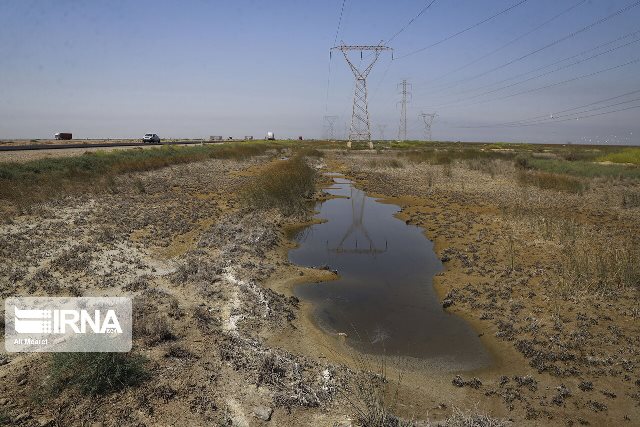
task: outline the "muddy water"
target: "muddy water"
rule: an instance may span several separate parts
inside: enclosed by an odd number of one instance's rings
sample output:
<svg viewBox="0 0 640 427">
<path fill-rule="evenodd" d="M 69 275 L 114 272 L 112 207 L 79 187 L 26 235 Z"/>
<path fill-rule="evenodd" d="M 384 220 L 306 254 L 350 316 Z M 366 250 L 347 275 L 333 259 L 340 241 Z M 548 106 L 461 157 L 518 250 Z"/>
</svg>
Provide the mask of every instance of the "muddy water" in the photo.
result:
<svg viewBox="0 0 640 427">
<path fill-rule="evenodd" d="M 300 246 L 289 253 L 290 260 L 296 264 L 313 267 L 324 266 L 337 270 L 340 277 L 337 281 L 298 285 L 295 290 L 298 297 L 312 302 L 315 308 L 315 318 L 320 327 L 330 334 L 345 333 L 349 344 L 362 352 L 425 359 L 456 369 L 471 369 L 489 366 L 490 358 L 477 336 L 468 324 L 460 318 L 444 311 L 432 286 L 432 277 L 442 269 L 442 264 L 434 252 L 432 243 L 423 234 L 420 228 L 406 224 L 393 216 L 400 210 L 397 206 L 378 202 L 342 178 L 334 178 L 334 185 L 325 191 L 336 197 L 319 204 L 317 217 L 325 222 L 308 227 L 295 237 Z"/>
</svg>

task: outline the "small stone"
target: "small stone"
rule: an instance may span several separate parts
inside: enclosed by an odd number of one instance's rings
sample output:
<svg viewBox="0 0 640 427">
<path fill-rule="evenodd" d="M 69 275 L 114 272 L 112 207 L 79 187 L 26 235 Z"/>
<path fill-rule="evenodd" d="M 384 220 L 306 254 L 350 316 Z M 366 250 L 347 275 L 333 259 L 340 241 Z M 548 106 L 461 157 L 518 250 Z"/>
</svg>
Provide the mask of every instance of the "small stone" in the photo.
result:
<svg viewBox="0 0 640 427">
<path fill-rule="evenodd" d="M 0 356 L 0 366 L 1 366 L 5 365 L 9 363 L 9 360 L 7 356 L 1 355 Z"/>
<path fill-rule="evenodd" d="M 339 421 L 334 423 L 333 426 L 334 427 L 352 427 L 353 425 L 351 421 L 352 420 L 342 420 L 344 421 Z"/>
<path fill-rule="evenodd" d="M 18 386 L 22 386 L 26 384 L 27 382 L 26 378 L 22 378 L 24 379 L 19 380 L 17 383 Z"/>
<path fill-rule="evenodd" d="M 260 406 L 261 407 L 254 407 L 253 412 L 254 416 L 260 419 L 265 421 L 269 421 L 271 418 L 273 412 L 272 408 Z"/>
<path fill-rule="evenodd" d="M 8 404 L 9 403 L 9 399 L 7 398 L 4 398 L 0 399 L 0 406 L 4 406 Z"/>
<path fill-rule="evenodd" d="M 441 262 L 446 263 L 444 262 L 448 262 L 450 261 L 450 257 L 447 255 L 445 255 L 441 257 Z"/>
<path fill-rule="evenodd" d="M 453 305 L 454 303 L 455 302 L 451 299 L 444 299 L 442 303 L 442 307 L 445 309 Z"/>
</svg>

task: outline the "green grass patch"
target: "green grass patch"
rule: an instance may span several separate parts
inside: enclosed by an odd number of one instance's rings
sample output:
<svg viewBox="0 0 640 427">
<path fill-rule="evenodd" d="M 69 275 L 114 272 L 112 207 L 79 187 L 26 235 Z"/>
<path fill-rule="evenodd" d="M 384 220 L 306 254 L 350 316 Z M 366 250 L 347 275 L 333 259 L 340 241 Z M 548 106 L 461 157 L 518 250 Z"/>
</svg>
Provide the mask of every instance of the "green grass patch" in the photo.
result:
<svg viewBox="0 0 640 427">
<path fill-rule="evenodd" d="M 425 162 L 431 164 L 440 165 L 449 164 L 455 161 L 493 160 L 498 159 L 513 159 L 516 154 L 512 152 L 505 152 L 473 148 L 461 147 L 459 148 L 451 148 L 447 149 L 441 148 L 437 148 L 405 151 L 403 154 L 410 162 L 419 163 Z"/>
<path fill-rule="evenodd" d="M 626 148 L 620 151 L 607 154 L 603 156 L 598 157 L 597 161 L 606 161 L 616 163 L 624 163 L 629 164 L 640 165 L 640 148 Z"/>
<path fill-rule="evenodd" d="M 571 161 L 551 159 L 541 159 L 531 158 L 527 160 L 528 166 L 533 169 L 556 174 L 565 174 L 583 177 L 600 177 L 640 179 L 640 168 L 636 166 L 609 164 L 601 164 L 592 162 L 578 161 Z"/>
<path fill-rule="evenodd" d="M 242 190 L 242 199 L 246 207 L 250 209 L 265 210 L 275 208 L 287 216 L 306 213 L 309 207 L 308 200 L 313 195 L 315 188 L 316 171 L 308 164 L 303 156 L 299 155 L 287 160 L 277 161 L 265 168 L 248 183 Z"/>
<path fill-rule="evenodd" d="M 50 366 L 52 393 L 68 387 L 73 387 L 85 394 L 94 395 L 105 394 L 120 390 L 126 387 L 137 385 L 148 377 L 144 366 L 146 359 L 141 356 L 124 353 L 53 353 Z"/>
<path fill-rule="evenodd" d="M 24 202 L 44 200 L 66 192 L 77 190 L 85 191 L 108 187 L 113 184 L 114 177 L 119 174 L 157 169 L 171 165 L 200 161 L 215 158 L 239 160 L 262 154 L 279 145 L 263 143 L 235 143 L 231 144 L 195 146 L 188 147 L 164 146 L 159 148 L 95 151 L 72 157 L 60 157 L 40 159 L 26 162 L 8 162 L 0 163 L 0 199 Z"/>
<path fill-rule="evenodd" d="M 558 174 L 520 169 L 517 175 L 518 182 L 522 185 L 532 185 L 544 189 L 563 191 L 573 193 L 581 193 L 586 189 L 586 185 L 580 179 L 562 174 Z"/>
</svg>

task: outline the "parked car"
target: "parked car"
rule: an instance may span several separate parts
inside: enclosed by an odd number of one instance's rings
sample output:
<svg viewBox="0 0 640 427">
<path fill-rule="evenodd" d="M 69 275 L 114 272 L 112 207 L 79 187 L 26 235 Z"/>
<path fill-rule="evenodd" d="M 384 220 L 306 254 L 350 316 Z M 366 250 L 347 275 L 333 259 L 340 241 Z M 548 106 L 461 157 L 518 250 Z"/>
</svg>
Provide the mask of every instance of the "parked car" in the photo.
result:
<svg viewBox="0 0 640 427">
<path fill-rule="evenodd" d="M 142 141 L 145 143 L 158 143 L 161 141 L 159 136 L 156 134 L 150 133 L 146 133 L 148 134 L 145 134 Z"/>
</svg>

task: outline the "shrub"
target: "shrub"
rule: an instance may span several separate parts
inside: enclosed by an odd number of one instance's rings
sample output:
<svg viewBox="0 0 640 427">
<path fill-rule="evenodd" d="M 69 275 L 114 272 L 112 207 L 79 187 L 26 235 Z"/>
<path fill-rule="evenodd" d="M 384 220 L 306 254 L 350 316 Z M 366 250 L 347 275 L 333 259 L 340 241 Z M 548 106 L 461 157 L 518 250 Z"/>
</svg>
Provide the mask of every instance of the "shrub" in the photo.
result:
<svg viewBox="0 0 640 427">
<path fill-rule="evenodd" d="M 389 159 L 390 158 L 383 158 L 381 159 L 371 159 L 368 163 L 369 166 L 373 168 L 383 168 L 387 167 L 394 168 L 403 168 L 405 164 L 397 159 L 393 158 Z"/>
<path fill-rule="evenodd" d="M 518 156 L 514 161 L 516 168 L 524 170 L 531 169 L 531 164 L 530 166 L 529 158 L 524 156 Z"/>
<path fill-rule="evenodd" d="M 470 169 L 480 171 L 489 174 L 492 178 L 495 177 L 496 171 L 496 163 L 494 160 L 483 158 L 478 159 L 473 159 L 467 160 L 467 164 Z"/>
<path fill-rule="evenodd" d="M 146 359 L 141 356 L 124 353 L 53 353 L 51 361 L 51 367 L 52 392 L 71 386 L 77 388 L 83 393 L 93 395 L 104 394 L 120 390 L 129 386 L 135 386 L 148 377 L 144 366 Z"/>
<path fill-rule="evenodd" d="M 142 339 L 145 344 L 152 346 L 175 338 L 168 321 L 167 316 L 158 312 L 158 308 L 153 299 L 149 300 L 142 297 L 136 297 L 133 301 L 133 318 L 132 331 L 134 339 Z"/>
<path fill-rule="evenodd" d="M 276 162 L 265 168 L 248 183 L 242 190 L 242 198 L 245 206 L 251 209 L 264 210 L 275 208 L 286 216 L 308 212 L 307 198 L 311 197 L 315 189 L 316 170 L 310 167 L 302 156 L 297 156 L 291 159 Z"/>
<path fill-rule="evenodd" d="M 564 175 L 527 170 L 519 170 L 517 176 L 518 182 L 523 185 L 533 185 L 543 189 L 547 189 L 575 193 L 581 193 L 585 190 L 586 186 L 580 179 Z"/>
</svg>

